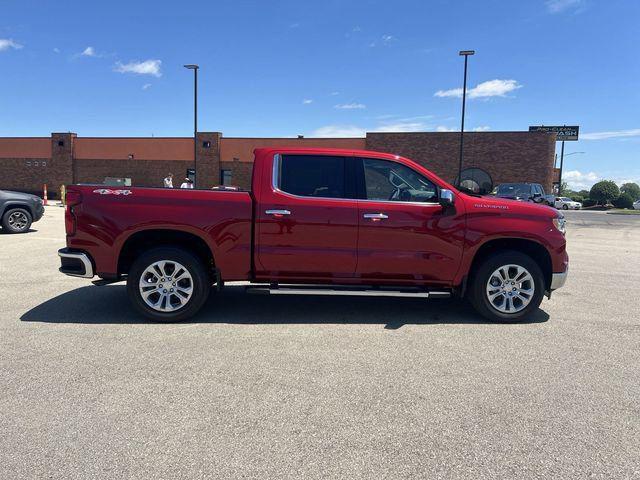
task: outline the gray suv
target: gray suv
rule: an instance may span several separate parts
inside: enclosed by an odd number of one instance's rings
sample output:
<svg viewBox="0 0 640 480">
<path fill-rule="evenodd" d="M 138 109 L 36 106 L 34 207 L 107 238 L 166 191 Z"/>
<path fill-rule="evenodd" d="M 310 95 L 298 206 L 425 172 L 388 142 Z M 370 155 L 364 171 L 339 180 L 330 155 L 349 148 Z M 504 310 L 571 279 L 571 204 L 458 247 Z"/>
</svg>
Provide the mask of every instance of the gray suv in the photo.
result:
<svg viewBox="0 0 640 480">
<path fill-rule="evenodd" d="M 555 196 L 551 202 L 548 195 L 546 195 L 541 184 L 533 183 L 505 183 L 497 186 L 492 193 L 497 197 L 502 198 L 539 203 L 551 205 L 555 199 Z"/>
<path fill-rule="evenodd" d="M 0 190 L 0 221 L 3 231 L 10 233 L 22 233 L 28 231 L 32 223 L 40 220 L 44 212 L 43 200 L 38 196 L 24 193 Z"/>
</svg>

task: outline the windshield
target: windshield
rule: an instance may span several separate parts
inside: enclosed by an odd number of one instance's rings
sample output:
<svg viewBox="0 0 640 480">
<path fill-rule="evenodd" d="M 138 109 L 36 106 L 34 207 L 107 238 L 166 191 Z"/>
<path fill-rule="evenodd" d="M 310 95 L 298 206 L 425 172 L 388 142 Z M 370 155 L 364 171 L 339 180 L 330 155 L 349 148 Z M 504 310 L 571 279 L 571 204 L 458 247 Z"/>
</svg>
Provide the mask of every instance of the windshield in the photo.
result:
<svg viewBox="0 0 640 480">
<path fill-rule="evenodd" d="M 530 194 L 530 186 L 526 184 L 503 184 L 498 186 L 496 193 L 497 195 L 508 196 L 524 196 Z"/>
<path fill-rule="evenodd" d="M 565 202 L 571 202 L 572 200 L 570 198 L 566 197 L 561 197 L 560 199 Z"/>
</svg>

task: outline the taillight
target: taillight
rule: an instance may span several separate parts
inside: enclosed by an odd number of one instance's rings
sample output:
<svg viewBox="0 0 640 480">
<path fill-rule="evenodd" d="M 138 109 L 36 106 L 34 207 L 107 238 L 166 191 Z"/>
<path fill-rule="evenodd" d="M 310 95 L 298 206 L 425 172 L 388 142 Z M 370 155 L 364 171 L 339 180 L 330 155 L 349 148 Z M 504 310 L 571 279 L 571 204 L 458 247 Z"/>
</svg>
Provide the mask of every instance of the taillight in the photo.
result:
<svg viewBox="0 0 640 480">
<path fill-rule="evenodd" d="M 75 218 L 74 208 L 81 203 L 82 199 L 81 193 L 76 191 L 71 190 L 67 190 L 65 197 L 65 228 L 67 235 L 71 236 L 75 234 L 76 230 L 76 216 Z"/>
</svg>

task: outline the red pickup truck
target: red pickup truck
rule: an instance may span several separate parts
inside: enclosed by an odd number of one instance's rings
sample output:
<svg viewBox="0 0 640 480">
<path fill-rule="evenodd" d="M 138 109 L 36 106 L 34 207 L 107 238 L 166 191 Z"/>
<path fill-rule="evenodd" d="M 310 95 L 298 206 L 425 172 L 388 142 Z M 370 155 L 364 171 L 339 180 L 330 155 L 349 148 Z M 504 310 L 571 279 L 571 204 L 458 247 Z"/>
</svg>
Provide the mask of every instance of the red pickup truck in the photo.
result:
<svg viewBox="0 0 640 480">
<path fill-rule="evenodd" d="M 563 214 L 547 206 L 474 195 L 458 190 L 418 164 L 395 155 L 365 151 L 323 149 L 269 148 L 256 149 L 251 191 L 179 190 L 156 188 L 112 188 L 74 185 L 67 187 L 65 220 L 68 246 L 59 251 L 62 273 L 86 278 L 101 277 L 94 283 L 103 284 L 126 280 L 128 294 L 135 310 L 156 321 L 178 321 L 191 317 L 201 309 L 213 287 L 222 288 L 225 281 L 250 281 L 248 288 L 275 294 L 326 294 L 422 297 L 445 297 L 453 295 L 469 299 L 479 313 L 492 321 L 519 321 L 539 307 L 543 296 L 564 285 L 568 270 Z"/>
</svg>

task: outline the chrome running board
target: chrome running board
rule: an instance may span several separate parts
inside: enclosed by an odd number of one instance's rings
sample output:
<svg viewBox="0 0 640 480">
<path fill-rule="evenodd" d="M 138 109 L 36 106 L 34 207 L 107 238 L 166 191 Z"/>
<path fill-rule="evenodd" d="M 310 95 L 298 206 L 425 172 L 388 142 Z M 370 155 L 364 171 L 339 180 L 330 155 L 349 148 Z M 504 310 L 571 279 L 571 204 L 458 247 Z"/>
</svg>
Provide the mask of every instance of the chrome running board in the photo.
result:
<svg viewBox="0 0 640 480">
<path fill-rule="evenodd" d="M 450 291 L 439 291 L 414 288 L 362 286 L 353 286 L 333 285 L 329 286 L 307 285 L 251 285 L 246 287 L 248 293 L 275 295 L 305 295 L 348 296 L 385 297 L 426 298 L 448 298 L 452 295 Z"/>
</svg>

